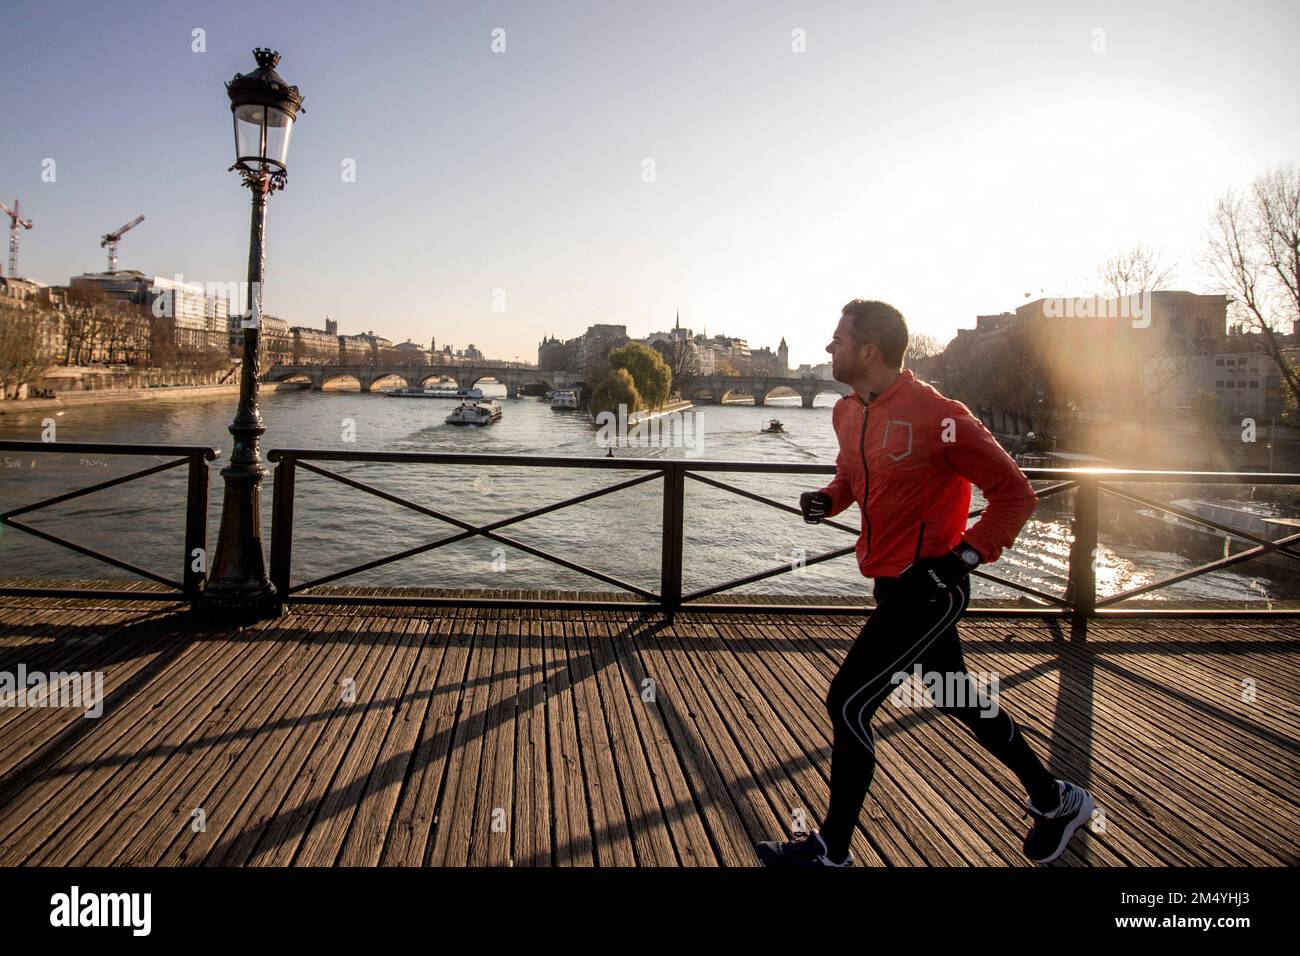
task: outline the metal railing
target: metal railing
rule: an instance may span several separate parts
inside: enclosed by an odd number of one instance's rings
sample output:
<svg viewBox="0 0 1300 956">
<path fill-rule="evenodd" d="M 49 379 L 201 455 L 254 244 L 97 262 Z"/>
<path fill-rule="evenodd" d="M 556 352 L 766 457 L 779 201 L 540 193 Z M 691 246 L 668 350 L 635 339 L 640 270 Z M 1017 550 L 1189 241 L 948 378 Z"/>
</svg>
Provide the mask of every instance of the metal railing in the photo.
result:
<svg viewBox="0 0 1300 956">
<path fill-rule="evenodd" d="M 69 454 L 143 457 L 148 456 L 170 457 L 174 460 L 0 513 L 0 525 L 11 527 L 77 553 L 103 562 L 169 588 L 165 591 L 133 591 L 112 589 L 0 587 L 0 595 L 80 598 L 85 597 L 138 600 L 197 601 L 205 585 L 207 561 L 195 562 L 194 551 L 199 548 L 206 556 L 209 462 L 221 456 L 218 449 L 198 446 L 148 445 L 67 442 L 0 441 L 0 454 Z M 188 469 L 184 550 L 180 581 L 172 579 L 18 521 L 18 517 L 183 465 Z"/>
<path fill-rule="evenodd" d="M 834 464 L 770 463 L 668 459 L 590 458 L 434 453 L 408 453 L 274 449 L 267 454 L 275 466 L 270 575 L 285 602 L 309 601 L 342 604 L 399 604 L 660 611 L 670 616 L 683 609 L 764 613 L 862 613 L 861 604 L 710 603 L 707 598 L 795 570 L 796 565 L 787 563 L 684 594 L 682 584 L 687 479 L 799 517 L 799 508 L 715 478 L 723 474 L 834 475 Z M 1014 607 L 971 607 L 969 615 L 1059 616 L 1082 620 L 1096 616 L 1295 615 L 1300 609 L 1115 608 L 1111 605 L 1273 552 L 1300 563 L 1300 533 L 1273 542 L 1115 487 L 1122 483 L 1253 484 L 1300 485 L 1300 474 L 1278 474 L 1092 469 L 1024 469 L 1027 478 L 1052 482 L 1036 491 L 1040 499 L 1076 490 L 1065 593 L 1063 598 L 979 568 L 974 575 L 1024 594 L 1037 604 Z M 639 600 L 571 600 L 409 596 L 358 596 L 307 594 L 310 589 L 477 536 L 485 537 L 617 588 Z M 480 525 L 409 500 L 321 466 L 325 462 L 612 470 L 642 472 L 636 477 Z M 296 473 L 300 469 L 459 528 L 458 532 L 301 583 L 292 583 Z M 509 526 L 655 480 L 661 481 L 662 515 L 658 593 L 519 541 L 503 533 Z M 1253 548 L 1124 592 L 1097 599 L 1095 565 L 1099 523 L 1098 500 L 1101 491 L 1249 541 Z M 853 554 L 853 544 L 807 558 L 797 566 L 804 567 Z M 820 523 L 856 537 L 860 529 L 832 520 Z"/>
</svg>

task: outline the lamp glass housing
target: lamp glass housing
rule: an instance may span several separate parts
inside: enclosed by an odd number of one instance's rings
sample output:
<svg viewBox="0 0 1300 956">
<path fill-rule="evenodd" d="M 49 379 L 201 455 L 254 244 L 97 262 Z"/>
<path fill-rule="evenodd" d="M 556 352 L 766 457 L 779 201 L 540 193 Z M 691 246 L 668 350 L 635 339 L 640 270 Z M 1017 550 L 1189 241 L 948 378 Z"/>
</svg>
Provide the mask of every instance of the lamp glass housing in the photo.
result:
<svg viewBox="0 0 1300 956">
<path fill-rule="evenodd" d="M 290 113 L 275 107 L 257 103 L 246 103 L 233 107 L 236 154 L 236 164 L 253 172 L 257 172 L 260 166 L 269 166 L 285 171 L 294 118 Z"/>
</svg>

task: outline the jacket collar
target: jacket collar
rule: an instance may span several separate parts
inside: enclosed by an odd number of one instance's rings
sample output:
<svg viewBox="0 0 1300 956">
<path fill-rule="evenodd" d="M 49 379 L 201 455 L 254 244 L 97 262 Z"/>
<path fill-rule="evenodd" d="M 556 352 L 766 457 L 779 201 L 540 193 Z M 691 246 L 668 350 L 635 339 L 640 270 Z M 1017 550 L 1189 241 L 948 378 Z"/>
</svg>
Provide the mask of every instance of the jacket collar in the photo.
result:
<svg viewBox="0 0 1300 956">
<path fill-rule="evenodd" d="M 880 393 L 870 393 L 870 403 L 878 405 L 897 396 L 907 384 L 914 380 L 914 376 L 910 369 L 903 369 L 891 385 Z M 855 391 L 854 396 L 865 406 L 869 404 L 863 400 Z"/>
</svg>

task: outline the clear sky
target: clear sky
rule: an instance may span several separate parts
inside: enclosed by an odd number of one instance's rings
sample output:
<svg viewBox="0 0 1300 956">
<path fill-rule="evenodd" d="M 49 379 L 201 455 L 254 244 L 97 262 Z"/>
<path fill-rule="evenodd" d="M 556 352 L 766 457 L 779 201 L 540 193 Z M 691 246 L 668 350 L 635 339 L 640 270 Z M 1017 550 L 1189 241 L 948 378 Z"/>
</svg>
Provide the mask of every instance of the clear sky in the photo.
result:
<svg viewBox="0 0 1300 956">
<path fill-rule="evenodd" d="M 1102 258 L 1141 239 L 1178 264 L 1176 287 L 1209 292 L 1199 263 L 1207 218 L 1217 196 L 1278 162 L 1299 162 L 1300 4 L 1292 0 L 1209 2 L 743 2 L 739 0 L 298 3 L 4 2 L 4 119 L 0 127 L 0 199 L 17 197 L 36 227 L 22 236 L 19 273 L 51 284 L 106 267 L 99 236 L 142 213 L 148 218 L 121 241 L 120 267 L 195 281 L 240 281 L 246 276 L 248 197 L 232 172 L 233 140 L 224 80 L 253 68 L 252 46 L 281 50 L 280 73 L 307 97 L 290 153 L 288 190 L 271 198 L 265 309 L 293 323 L 320 327 L 328 313 L 344 331 L 482 347 L 492 357 L 534 359 L 541 335 L 575 336 L 593 322 L 625 323 L 633 337 L 669 327 L 679 308 L 684 326 L 746 337 L 754 347 L 788 339 L 792 363 L 820 361 L 842 304 L 857 296 L 890 300 L 917 330 L 946 339 L 980 313 L 1014 309 L 1028 293 L 1081 294 Z M 505 30 L 505 52 L 491 51 L 495 28 Z M 55 182 L 41 181 L 45 159 L 55 160 Z M 505 312 L 493 312 L 493 290 L 505 290 Z M 203 29 L 206 52 L 193 52 L 193 30 Z M 355 161 L 356 182 L 342 181 L 345 161 Z"/>
</svg>

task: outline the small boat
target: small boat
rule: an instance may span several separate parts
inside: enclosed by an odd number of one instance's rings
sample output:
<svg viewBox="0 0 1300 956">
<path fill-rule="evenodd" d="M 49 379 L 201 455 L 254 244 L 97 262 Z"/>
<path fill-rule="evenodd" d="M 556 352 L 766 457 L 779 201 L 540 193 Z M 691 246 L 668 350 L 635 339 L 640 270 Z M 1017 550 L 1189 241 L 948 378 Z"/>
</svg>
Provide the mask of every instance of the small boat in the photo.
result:
<svg viewBox="0 0 1300 956">
<path fill-rule="evenodd" d="M 577 389 L 561 389 L 555 391 L 551 397 L 551 408 L 554 410 L 575 410 L 579 408 L 579 401 Z"/>
<path fill-rule="evenodd" d="M 402 397 L 468 400 L 478 400 L 483 398 L 483 391 L 477 387 L 469 388 L 460 388 L 452 386 L 442 385 L 438 386 L 383 389 L 381 393 L 387 397 Z"/>
<path fill-rule="evenodd" d="M 760 434 L 786 434 L 784 427 L 782 422 L 776 419 L 772 419 L 766 428 L 760 430 Z"/>
<path fill-rule="evenodd" d="M 469 425 L 489 425 L 501 420 L 502 414 L 500 405 L 490 400 L 484 401 L 467 401 L 458 406 L 446 419 L 447 424 L 460 426 Z"/>
</svg>

